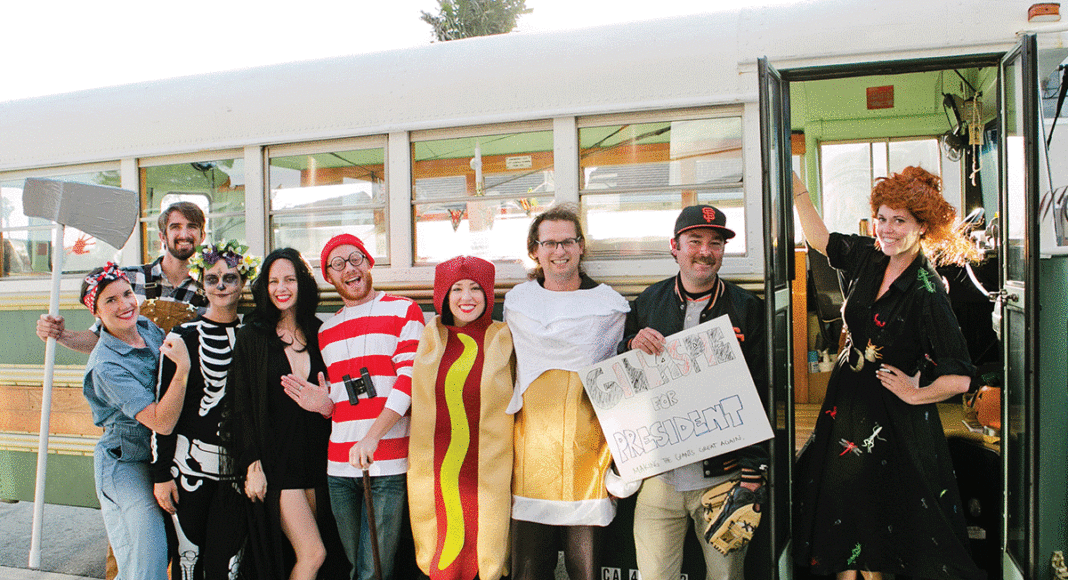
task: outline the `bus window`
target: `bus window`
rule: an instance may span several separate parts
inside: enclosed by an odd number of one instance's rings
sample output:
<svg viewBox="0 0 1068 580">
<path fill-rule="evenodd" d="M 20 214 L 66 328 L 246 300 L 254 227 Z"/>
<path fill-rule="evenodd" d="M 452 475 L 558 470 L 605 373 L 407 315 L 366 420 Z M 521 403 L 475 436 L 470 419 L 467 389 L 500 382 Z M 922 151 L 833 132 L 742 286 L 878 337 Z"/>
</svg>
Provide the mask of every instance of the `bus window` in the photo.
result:
<svg viewBox="0 0 1068 580">
<path fill-rule="evenodd" d="M 145 262 L 153 261 L 160 250 L 157 220 L 162 210 L 177 201 L 192 201 L 205 211 L 207 221 L 205 229 L 206 240 L 224 240 L 235 239 L 245 243 L 245 182 L 244 159 L 236 156 L 223 158 L 154 165 L 150 159 L 142 161 L 140 172 L 142 217 L 141 222 L 142 257 Z"/>
<path fill-rule="evenodd" d="M 681 207 L 697 204 L 711 204 L 723 210 L 737 236 L 727 248 L 727 254 L 744 254 L 746 249 L 743 194 L 742 123 L 740 115 L 714 118 L 602 123 L 596 119 L 582 119 L 579 130 L 580 156 L 580 194 L 583 216 L 587 225 L 588 253 L 594 259 L 611 259 L 631 257 L 670 257 L 669 248 L 664 239 L 665 232 L 670 232 Z"/>
<path fill-rule="evenodd" d="M 500 134 L 461 134 L 434 139 L 438 134 L 430 133 L 412 136 L 412 192 L 415 242 L 414 255 L 416 264 L 433 264 L 463 253 L 491 260 L 529 264 L 524 243 L 531 218 L 555 201 L 554 139 L 552 130 L 535 130 Z"/>
<path fill-rule="evenodd" d="M 899 171 L 908 166 L 920 166 L 943 178 L 943 193 L 951 205 L 960 212 L 962 194 L 959 163 L 943 155 L 936 137 L 915 139 L 883 139 L 854 142 L 825 142 L 820 145 L 820 155 L 824 219 L 830 231 L 858 233 L 858 225 L 860 220 L 870 218 L 872 212 L 867 202 L 875 179 Z"/>
<path fill-rule="evenodd" d="M 28 217 L 23 213 L 22 202 L 24 178 L 0 181 L 0 205 L 2 212 L 0 219 L 0 230 L 2 261 L 2 276 L 49 274 L 51 269 L 53 226 L 51 221 Z M 110 260 L 118 261 L 119 250 L 72 227 L 67 227 L 64 233 L 64 272 L 86 272 Z M 100 170 L 61 175 L 32 175 L 50 179 L 116 187 L 120 185 L 119 170 Z"/>
<path fill-rule="evenodd" d="M 270 219 L 270 248 L 292 247 L 298 249 L 314 266 L 318 265 L 319 251 L 331 237 L 341 233 L 349 233 L 359 237 L 378 264 L 388 264 L 387 189 L 385 174 L 385 139 L 376 138 L 364 143 L 369 147 L 353 147 L 349 144 L 339 146 L 334 150 L 319 148 L 294 155 L 280 155 L 292 152 L 286 149 L 272 150 L 269 161 Z"/>
</svg>

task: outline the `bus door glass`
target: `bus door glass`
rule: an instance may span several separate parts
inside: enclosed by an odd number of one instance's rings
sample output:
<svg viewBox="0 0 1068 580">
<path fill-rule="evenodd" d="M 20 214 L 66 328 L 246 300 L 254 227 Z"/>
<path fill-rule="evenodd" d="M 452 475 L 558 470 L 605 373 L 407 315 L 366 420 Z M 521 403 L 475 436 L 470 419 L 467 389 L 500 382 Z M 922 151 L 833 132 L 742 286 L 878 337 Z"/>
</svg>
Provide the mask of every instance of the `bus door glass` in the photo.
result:
<svg viewBox="0 0 1068 580">
<path fill-rule="evenodd" d="M 1001 161 L 1000 167 L 1001 271 L 1002 287 L 998 297 L 1005 368 L 1005 381 L 1003 395 L 1003 466 L 1006 485 L 1006 576 L 1010 578 L 1014 566 L 1020 577 L 1036 577 L 1035 532 L 1035 462 L 1036 444 L 1035 406 L 1037 273 L 1038 260 L 1036 205 L 1039 195 L 1036 39 L 1026 35 L 1015 49 L 1005 56 L 1001 63 L 999 100 L 1001 124 L 1000 139 Z"/>
<path fill-rule="evenodd" d="M 770 442 L 770 512 L 767 516 L 771 541 L 771 551 L 768 561 L 768 578 L 791 577 L 792 563 L 787 548 L 789 542 L 792 510 L 791 499 L 794 431 L 793 400 L 791 282 L 793 278 L 793 211 L 790 191 L 792 161 L 791 154 L 788 84 L 764 57 L 759 60 L 764 234 L 766 327 L 768 331 L 768 381 L 766 401 L 776 437 Z"/>
</svg>

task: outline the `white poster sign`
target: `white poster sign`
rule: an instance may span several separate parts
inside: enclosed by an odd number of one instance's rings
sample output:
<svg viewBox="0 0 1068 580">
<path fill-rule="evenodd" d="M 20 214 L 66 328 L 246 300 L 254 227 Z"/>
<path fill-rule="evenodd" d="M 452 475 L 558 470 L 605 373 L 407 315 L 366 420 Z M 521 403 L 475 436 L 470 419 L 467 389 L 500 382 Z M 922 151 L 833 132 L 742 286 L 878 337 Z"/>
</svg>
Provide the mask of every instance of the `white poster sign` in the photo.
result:
<svg viewBox="0 0 1068 580">
<path fill-rule="evenodd" d="M 773 432 L 728 317 L 723 316 L 667 337 L 664 353 L 655 357 L 636 349 L 583 369 L 579 373 L 596 413 L 620 474 L 624 480 L 634 481 L 773 438 Z"/>
</svg>

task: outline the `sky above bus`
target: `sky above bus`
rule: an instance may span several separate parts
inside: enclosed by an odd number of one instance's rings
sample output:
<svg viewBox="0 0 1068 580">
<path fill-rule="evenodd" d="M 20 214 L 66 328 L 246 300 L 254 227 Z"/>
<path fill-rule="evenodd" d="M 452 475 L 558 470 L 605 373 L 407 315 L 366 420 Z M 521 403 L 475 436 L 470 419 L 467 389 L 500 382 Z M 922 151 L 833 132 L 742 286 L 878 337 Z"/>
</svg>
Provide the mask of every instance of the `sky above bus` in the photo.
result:
<svg viewBox="0 0 1068 580">
<path fill-rule="evenodd" d="M 256 0 L 189 0 L 182 2 L 157 2 L 141 0 L 50 0 L 9 2 L 4 9 L 4 24 L 0 29 L 4 50 L 0 102 L 87 89 L 271 64 L 426 45 L 432 41 L 431 28 L 420 19 L 420 11 L 437 12 L 437 0 L 306 0 L 278 4 Z M 526 0 L 532 12 L 519 18 L 518 32 L 553 31 L 718 11 L 743 6 L 780 4 L 794 0 Z"/>
</svg>

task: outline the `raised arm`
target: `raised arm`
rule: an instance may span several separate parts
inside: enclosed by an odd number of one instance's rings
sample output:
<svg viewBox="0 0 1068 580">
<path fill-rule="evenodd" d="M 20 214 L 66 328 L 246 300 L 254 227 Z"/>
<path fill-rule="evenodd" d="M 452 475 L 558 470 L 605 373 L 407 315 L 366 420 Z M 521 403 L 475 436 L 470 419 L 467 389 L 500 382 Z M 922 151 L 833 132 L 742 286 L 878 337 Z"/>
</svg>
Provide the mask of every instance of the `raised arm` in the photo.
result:
<svg viewBox="0 0 1068 580">
<path fill-rule="evenodd" d="M 793 181 L 794 202 L 806 240 L 812 248 L 825 255 L 829 236 L 826 225 L 814 206 L 806 186 L 794 171 Z"/>
<path fill-rule="evenodd" d="M 136 420 L 156 432 L 166 435 L 170 434 L 179 418 L 184 401 L 190 365 L 189 355 L 184 341 L 177 334 L 168 334 L 161 347 L 161 353 L 175 363 L 176 369 L 165 392 L 158 402 L 149 405 L 134 416 Z"/>
</svg>

